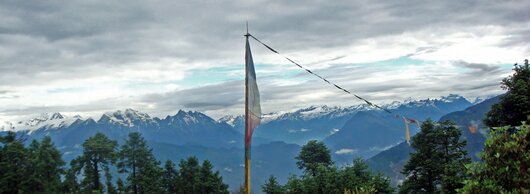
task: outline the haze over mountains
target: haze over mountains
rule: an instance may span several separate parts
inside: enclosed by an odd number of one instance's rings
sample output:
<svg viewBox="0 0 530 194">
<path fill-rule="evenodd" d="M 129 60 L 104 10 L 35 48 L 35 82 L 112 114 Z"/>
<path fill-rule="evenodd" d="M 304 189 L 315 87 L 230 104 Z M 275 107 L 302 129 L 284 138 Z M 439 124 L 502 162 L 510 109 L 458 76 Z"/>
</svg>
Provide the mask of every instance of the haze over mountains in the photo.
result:
<svg viewBox="0 0 530 194">
<path fill-rule="evenodd" d="M 81 152 L 80 145 L 84 140 L 98 132 L 104 133 L 111 138 L 122 142 L 130 131 L 140 131 L 152 148 L 155 155 L 161 160 L 171 159 L 175 161 L 193 155 L 213 162 L 231 188 L 238 188 L 242 182 L 243 142 L 243 116 L 228 116 L 216 120 L 200 112 L 179 110 L 175 115 L 169 115 L 163 118 L 154 117 L 133 109 L 126 109 L 102 114 L 98 119 L 66 116 L 59 113 L 41 114 L 34 118 L 23 121 L 10 122 L 2 121 L 0 125 L 0 131 L 12 130 L 27 138 L 27 144 L 32 139 L 39 139 L 48 134 L 63 153 L 65 160 L 69 161 Z M 264 115 L 263 122 L 255 131 L 252 152 L 252 171 L 255 189 L 262 184 L 269 175 L 274 174 L 281 182 L 285 182 L 290 174 L 300 173 L 296 167 L 294 158 L 303 144 L 309 140 L 316 139 L 324 141 L 332 151 L 334 159 L 339 164 L 349 162 L 356 157 L 369 158 L 404 141 L 404 125 L 402 120 L 379 110 L 363 105 L 347 107 L 313 106 L 295 111 L 283 113 L 271 113 Z M 449 113 L 466 109 L 474 104 L 459 95 L 451 95 L 437 99 L 413 100 L 392 103 L 383 106 L 393 112 L 420 120 L 430 118 L 437 120 Z M 411 126 L 412 134 L 416 134 L 416 128 Z"/>
</svg>

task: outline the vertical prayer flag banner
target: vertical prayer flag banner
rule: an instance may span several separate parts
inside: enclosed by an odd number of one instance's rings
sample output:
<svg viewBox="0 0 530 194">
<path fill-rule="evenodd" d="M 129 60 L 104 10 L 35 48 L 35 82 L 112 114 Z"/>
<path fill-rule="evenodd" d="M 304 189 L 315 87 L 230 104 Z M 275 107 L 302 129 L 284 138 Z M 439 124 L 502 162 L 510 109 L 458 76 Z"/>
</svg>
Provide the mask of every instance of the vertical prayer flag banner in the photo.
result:
<svg viewBox="0 0 530 194">
<path fill-rule="evenodd" d="M 250 194 L 250 185 L 251 180 L 250 175 L 250 166 L 251 150 L 250 152 L 253 131 L 260 123 L 261 114 L 260 99 L 259 91 L 257 86 L 256 77 L 253 60 L 249 43 L 248 38 L 251 35 L 247 34 L 246 37 L 245 66 L 246 70 L 245 87 L 245 193 Z"/>
<path fill-rule="evenodd" d="M 246 125 L 245 145 L 250 145 L 252 137 L 253 130 L 260 124 L 261 113 L 260 100 L 260 96 L 256 80 L 256 77 L 253 60 L 249 43 L 248 39 L 247 37 L 246 44 L 246 52 L 245 56 L 246 62 L 246 98 L 247 102 L 246 111 L 246 119 L 248 120 Z"/>
<path fill-rule="evenodd" d="M 410 145 L 410 134 L 409 127 L 408 123 L 409 125 L 409 120 L 407 118 L 403 117 L 404 123 L 405 123 L 406 135 L 406 140 L 409 145 Z"/>
</svg>

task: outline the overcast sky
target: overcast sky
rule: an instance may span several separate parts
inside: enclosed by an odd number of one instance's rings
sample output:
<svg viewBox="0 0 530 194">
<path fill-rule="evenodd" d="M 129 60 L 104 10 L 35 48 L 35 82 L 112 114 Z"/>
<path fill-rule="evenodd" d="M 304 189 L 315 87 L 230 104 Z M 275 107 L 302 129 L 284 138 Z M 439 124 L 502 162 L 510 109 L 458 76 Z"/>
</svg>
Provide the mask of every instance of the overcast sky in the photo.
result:
<svg viewBox="0 0 530 194">
<path fill-rule="evenodd" d="M 511 73 L 512 65 L 530 57 L 530 1 L 422 1 L 320 1 L 316 0 L 268 1 L 195 0 L 125 1 L 92 0 L 84 1 L 36 1 L 2 0 L 0 4 L 0 107 L 0 120 L 45 112 L 58 112 L 91 116 L 118 109 L 133 108 L 156 116 L 173 115 L 180 109 L 202 111 L 214 117 L 230 114 L 243 114 L 244 43 L 245 21 L 249 22 L 251 33 L 280 52 L 349 90 L 378 103 L 415 99 L 433 98 L 453 93 L 462 95 L 469 99 L 500 94 L 499 82 Z M 361 103 L 318 80 L 251 40 L 251 44 L 261 94 L 263 112 L 286 111 L 311 105 L 330 105 L 347 106 Z"/>
</svg>

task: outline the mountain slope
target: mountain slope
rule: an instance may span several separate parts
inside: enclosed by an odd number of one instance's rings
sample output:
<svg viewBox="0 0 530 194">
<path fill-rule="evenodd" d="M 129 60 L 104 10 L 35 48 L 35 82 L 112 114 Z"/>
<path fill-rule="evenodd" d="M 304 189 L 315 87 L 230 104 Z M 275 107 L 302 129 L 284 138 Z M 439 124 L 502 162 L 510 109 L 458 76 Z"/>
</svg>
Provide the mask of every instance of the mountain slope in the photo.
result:
<svg viewBox="0 0 530 194">
<path fill-rule="evenodd" d="M 154 140 L 158 142 L 180 145 L 190 144 L 191 145 L 199 145 L 209 147 L 242 147 L 242 134 L 239 133 L 226 123 L 220 123 L 209 117 L 199 112 L 187 111 L 180 110 L 176 115 L 168 116 L 163 119 L 156 118 L 132 109 L 127 109 L 103 114 L 97 121 L 91 118 L 84 120 L 78 117 L 73 118 L 69 118 L 55 114 L 49 117 L 39 117 L 22 122 L 17 125 L 10 125 L 6 128 L 17 132 L 26 135 L 32 139 L 39 139 L 48 134 L 59 146 L 74 146 L 82 142 L 89 137 L 99 132 L 103 133 L 113 139 L 120 141 L 124 140 L 127 136 L 129 132 L 140 132 L 144 136 L 146 140 Z"/>
<path fill-rule="evenodd" d="M 302 145 L 311 139 L 322 140 L 341 130 L 346 122 L 354 117 L 358 112 L 369 112 L 377 116 L 384 118 L 388 116 L 373 108 L 365 104 L 353 106 L 344 108 L 340 107 L 320 106 L 313 106 L 290 112 L 271 113 L 263 115 L 262 124 L 254 131 L 254 138 L 264 138 L 276 141 L 282 141 Z M 410 100 L 403 102 L 395 102 L 382 106 L 397 113 L 405 115 L 412 118 L 423 119 L 429 117 L 436 119 L 447 113 L 467 108 L 472 104 L 460 95 L 451 94 L 437 99 L 430 99 L 414 101 Z M 227 116 L 218 120 L 218 122 L 223 122 L 232 126 L 241 133 L 243 133 L 244 123 L 244 118 L 241 116 Z M 402 126 L 400 119 L 386 119 L 391 121 L 394 127 Z"/>
<path fill-rule="evenodd" d="M 396 145 L 405 139 L 405 135 L 404 122 L 401 118 L 397 118 L 384 112 L 376 110 L 359 112 L 354 116 L 337 132 L 324 139 L 324 141 L 336 155 L 335 157 L 341 162 L 349 162 L 355 157 L 359 157 L 368 158 L 388 148 Z M 462 110 L 470 106 L 472 104 L 461 96 L 455 95 L 451 95 L 438 99 L 429 99 L 417 101 L 411 101 L 404 103 L 397 103 L 387 106 L 392 112 L 412 118 L 422 120 L 429 118 L 436 120 L 450 112 Z M 414 135 L 417 131 L 416 125 L 410 125 L 411 135 Z"/>
<path fill-rule="evenodd" d="M 478 160 L 477 154 L 482 150 L 485 139 L 485 134 L 487 131 L 482 123 L 485 114 L 490 110 L 491 106 L 499 101 L 500 95 L 472 106 L 462 111 L 453 112 L 443 116 L 439 119 L 440 121 L 447 120 L 453 121 L 459 126 L 462 131 L 462 137 L 468 141 L 466 148 L 470 157 L 474 160 Z M 400 183 L 400 181 L 405 177 L 400 173 L 404 164 L 409 160 L 409 154 L 413 151 L 407 143 L 401 142 L 400 144 L 382 152 L 374 156 L 367 160 L 368 164 L 372 170 L 381 172 L 387 176 L 391 177 L 394 184 Z M 471 125 L 477 125 L 479 129 L 477 133 L 472 133 L 467 129 Z"/>
</svg>

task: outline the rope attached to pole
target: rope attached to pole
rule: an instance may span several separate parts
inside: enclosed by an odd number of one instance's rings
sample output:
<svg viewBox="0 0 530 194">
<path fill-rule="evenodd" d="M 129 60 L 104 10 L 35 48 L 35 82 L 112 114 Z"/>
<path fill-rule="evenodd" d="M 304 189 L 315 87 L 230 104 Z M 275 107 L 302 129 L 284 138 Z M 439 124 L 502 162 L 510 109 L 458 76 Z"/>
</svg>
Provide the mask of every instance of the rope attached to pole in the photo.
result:
<svg viewBox="0 0 530 194">
<path fill-rule="evenodd" d="M 271 47 L 261 41 L 251 34 L 247 34 L 272 52 L 275 53 L 284 58 L 293 64 L 304 70 L 310 74 L 311 74 L 317 77 L 332 86 L 348 94 L 352 95 L 356 98 L 362 101 L 363 101 L 370 106 L 374 107 L 383 111 L 393 116 L 398 119 L 402 119 L 401 118 L 405 120 L 406 130 L 406 136 L 407 142 L 410 146 L 410 134 L 408 128 L 408 123 L 415 123 L 418 125 L 418 129 L 419 127 L 421 122 L 419 120 L 408 118 L 406 117 L 393 112 L 372 102 L 368 101 L 368 100 L 357 95 L 330 81 L 316 73 L 302 66 L 296 62 L 289 58 L 281 54 L 277 51 Z"/>
</svg>

